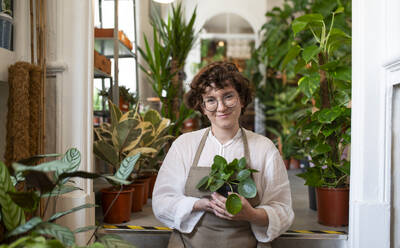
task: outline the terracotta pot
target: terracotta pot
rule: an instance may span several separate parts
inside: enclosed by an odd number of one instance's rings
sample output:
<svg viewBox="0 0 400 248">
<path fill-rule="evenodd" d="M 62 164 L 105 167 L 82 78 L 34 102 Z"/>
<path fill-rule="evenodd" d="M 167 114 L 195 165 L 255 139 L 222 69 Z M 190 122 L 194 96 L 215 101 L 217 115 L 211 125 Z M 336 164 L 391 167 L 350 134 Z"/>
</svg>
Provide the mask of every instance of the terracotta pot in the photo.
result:
<svg viewBox="0 0 400 248">
<path fill-rule="evenodd" d="M 288 171 L 290 168 L 290 160 L 289 159 L 285 159 L 283 160 L 286 168 Z"/>
<path fill-rule="evenodd" d="M 142 177 L 144 178 L 139 178 L 134 180 L 134 183 L 138 182 L 143 183 L 144 183 L 145 187 L 144 189 L 144 193 L 143 196 L 144 194 L 143 202 L 144 206 L 147 202 L 147 200 L 149 196 L 149 189 L 150 179 L 151 181 L 150 177 Z"/>
<path fill-rule="evenodd" d="M 145 177 L 149 177 L 150 179 L 149 186 L 149 190 L 148 197 L 151 198 L 152 198 L 152 195 L 155 183 L 157 176 L 157 172 L 148 172 L 143 174 Z"/>
<path fill-rule="evenodd" d="M 317 200 L 318 222 L 324 225 L 337 227 L 342 226 L 348 226 L 349 206 L 349 188 L 316 188 L 317 196 Z"/>
<path fill-rule="evenodd" d="M 103 210 L 104 222 L 108 223 L 112 223 L 116 224 L 126 222 L 130 220 L 131 209 L 132 205 L 132 192 L 135 190 L 131 188 L 124 188 L 119 194 L 119 189 L 111 188 L 105 188 L 101 190 L 102 196 L 102 206 Z M 105 212 L 111 207 L 107 214 Z M 114 200 L 117 196 L 117 198 L 114 202 Z"/>
<path fill-rule="evenodd" d="M 299 160 L 295 159 L 296 158 L 291 158 L 290 161 L 290 168 L 293 169 L 298 169 L 300 168 L 300 164 Z"/>
<path fill-rule="evenodd" d="M 142 211 L 143 207 L 143 199 L 145 187 L 145 184 L 143 183 L 133 183 L 127 186 L 127 187 L 131 188 L 135 188 L 134 189 L 132 200 L 132 205 L 131 212 L 137 212 Z"/>
</svg>

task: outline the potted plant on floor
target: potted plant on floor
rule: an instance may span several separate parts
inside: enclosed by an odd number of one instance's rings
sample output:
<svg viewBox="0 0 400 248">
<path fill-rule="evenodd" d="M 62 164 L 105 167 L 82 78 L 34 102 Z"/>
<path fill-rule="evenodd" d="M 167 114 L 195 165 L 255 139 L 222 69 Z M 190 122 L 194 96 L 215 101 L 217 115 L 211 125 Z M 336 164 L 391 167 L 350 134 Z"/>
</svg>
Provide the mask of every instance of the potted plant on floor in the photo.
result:
<svg viewBox="0 0 400 248">
<path fill-rule="evenodd" d="M 111 124 L 107 123 L 103 123 L 100 127 L 95 129 L 95 133 L 94 152 L 97 157 L 111 166 L 114 172 L 118 170 L 127 158 L 129 158 L 138 154 L 145 156 L 149 154 L 155 154 L 157 150 L 150 147 L 145 147 L 140 143 L 142 139 L 148 133 L 152 131 L 151 127 L 151 123 L 142 120 L 136 110 L 127 111 L 124 115 L 116 105 L 109 101 L 111 121 Z M 116 209 L 115 214 L 118 216 L 113 217 L 114 211 L 111 210 L 107 217 L 106 215 L 105 222 L 112 223 L 127 221 L 130 219 L 131 204 L 128 209 L 125 204 L 125 209 L 130 212 L 123 216 L 125 217 L 117 218 L 121 211 Z M 102 190 L 102 204 L 112 203 L 106 199 L 109 194 L 110 198 L 112 202 L 116 195 L 121 195 L 121 190 L 114 187 Z M 132 187 L 125 187 L 123 192 L 128 196 L 132 192 Z M 138 169 L 139 163 L 135 161 L 134 171 Z M 109 208 L 107 205 L 103 205 L 103 211 L 105 211 Z M 133 202 L 131 198 L 129 202 Z M 113 204 L 116 206 L 120 204 Z"/>
<path fill-rule="evenodd" d="M 137 110 L 131 110 L 123 114 L 117 106 L 109 101 L 111 114 L 111 124 L 106 123 L 102 124 L 100 128 L 95 128 L 96 138 L 97 139 L 94 143 L 94 151 L 96 155 L 114 168 L 114 170 L 118 169 L 119 163 L 126 157 L 132 156 L 141 153 L 141 157 L 135 166 L 131 177 L 135 182 L 128 187 L 143 187 L 137 184 L 141 182 L 140 177 L 141 168 L 159 153 L 162 148 L 173 136 L 167 135 L 170 119 L 163 118 L 154 110 L 149 110 L 142 115 Z M 138 194 L 134 193 L 137 197 L 133 201 L 133 207 L 136 211 L 141 209 L 141 204 L 145 204 L 149 195 L 150 178 L 143 181 L 144 183 L 144 191 L 142 199 L 138 201 Z"/>
<path fill-rule="evenodd" d="M 1 247 L 76 247 L 75 238 L 75 234 L 100 229 L 95 226 L 87 226 L 72 230 L 66 227 L 56 223 L 57 219 L 86 208 L 94 207 L 94 204 L 84 204 L 60 213 L 48 214 L 48 203 L 54 196 L 56 200 L 59 195 L 71 192 L 80 189 L 74 186 L 70 178 L 77 177 L 93 179 L 94 178 L 102 177 L 120 184 L 126 184 L 130 182 L 124 180 L 129 176 L 129 170 L 134 166 L 131 164 L 127 167 L 121 167 L 115 175 L 101 175 L 77 170 L 80 164 L 80 152 L 74 148 L 70 148 L 61 159 L 34 165 L 38 160 L 48 157 L 57 157 L 62 154 L 39 155 L 13 164 L 10 170 L 0 161 L 0 176 L 1 180 L 0 189 L 0 205 L 2 212 L 2 217 L 0 223 L 4 224 L 7 230 L 4 236 L 0 237 Z M 133 246 L 122 240 L 110 235 L 106 235 L 98 238 L 96 242 L 88 247 L 112 247 L 116 246 L 133 247 Z M 41 199 L 45 202 L 41 216 L 33 216 L 27 220 L 24 213 L 35 212 L 40 203 Z M 24 191 L 15 191 L 15 185 L 24 183 Z M 49 177 L 49 172 L 53 173 L 54 177 Z"/>
<path fill-rule="evenodd" d="M 297 63 L 296 67 L 302 76 L 298 82 L 298 87 L 304 95 L 302 102 L 311 108 L 297 124 L 298 129 L 302 139 L 302 143 L 307 155 L 309 155 L 315 167 L 307 168 L 306 172 L 298 175 L 306 180 L 306 185 L 317 187 L 317 198 L 318 220 L 321 224 L 333 226 L 348 225 L 348 204 L 350 164 L 347 149 L 350 143 L 351 105 L 351 55 L 350 51 L 351 45 L 351 37 L 345 32 L 348 31 L 346 20 L 343 16 L 344 8 L 341 6 L 333 12 L 329 21 L 325 20 L 321 14 L 306 14 L 295 19 L 291 25 L 295 36 L 300 32 L 306 30 L 313 34 L 313 38 L 300 44 L 294 43 L 286 56 L 288 61 L 296 59 Z M 339 22 L 335 23 L 337 15 L 342 15 Z"/>
</svg>

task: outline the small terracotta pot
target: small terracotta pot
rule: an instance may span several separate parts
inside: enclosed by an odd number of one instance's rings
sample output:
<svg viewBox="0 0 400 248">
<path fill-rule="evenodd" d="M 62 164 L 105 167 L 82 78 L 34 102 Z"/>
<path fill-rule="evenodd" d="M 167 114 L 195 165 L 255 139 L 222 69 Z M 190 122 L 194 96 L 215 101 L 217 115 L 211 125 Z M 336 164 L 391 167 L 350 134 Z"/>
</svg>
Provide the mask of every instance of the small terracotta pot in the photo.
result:
<svg viewBox="0 0 400 248">
<path fill-rule="evenodd" d="M 150 177 L 142 177 L 144 178 L 139 178 L 134 180 L 134 183 L 138 182 L 143 183 L 144 183 L 144 191 L 143 204 L 145 205 L 147 202 L 147 200 L 149 196 L 149 189 L 150 179 L 151 181 Z"/>
<path fill-rule="evenodd" d="M 140 183 L 136 182 L 138 183 L 133 183 L 127 186 L 127 187 L 132 188 L 134 188 L 134 190 L 132 198 L 132 205 L 131 212 L 137 212 L 142 211 L 143 207 L 143 199 L 144 195 L 145 185 L 144 183 Z"/>
<path fill-rule="evenodd" d="M 150 179 L 149 186 L 149 190 L 148 197 L 151 198 L 152 198 L 152 195 L 155 183 L 157 176 L 157 172 L 147 172 L 143 174 L 145 177 L 149 177 Z"/>
<path fill-rule="evenodd" d="M 119 190 L 112 187 L 107 188 L 101 189 L 102 197 L 102 206 L 103 210 L 104 222 L 108 223 L 112 223 L 116 224 L 126 222 L 130 220 L 131 209 L 132 205 L 132 192 L 135 190 L 131 188 L 124 188 L 119 194 Z M 111 208 L 106 215 L 106 211 L 111 207 Z M 114 200 L 117 196 L 117 198 L 114 202 Z"/>
<path fill-rule="evenodd" d="M 290 161 L 290 168 L 293 169 L 298 169 L 300 168 L 300 164 L 299 160 L 295 159 L 296 158 L 291 158 Z"/>
<path fill-rule="evenodd" d="M 337 227 L 342 226 L 348 226 L 349 206 L 349 188 L 316 188 L 317 198 L 318 223 L 325 225 Z"/>
</svg>

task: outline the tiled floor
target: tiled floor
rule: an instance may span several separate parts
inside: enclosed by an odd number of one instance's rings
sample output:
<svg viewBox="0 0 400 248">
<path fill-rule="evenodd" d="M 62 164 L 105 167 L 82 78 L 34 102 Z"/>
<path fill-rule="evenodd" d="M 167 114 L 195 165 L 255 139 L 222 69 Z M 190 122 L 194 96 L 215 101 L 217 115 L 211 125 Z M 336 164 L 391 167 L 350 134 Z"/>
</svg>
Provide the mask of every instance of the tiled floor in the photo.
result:
<svg viewBox="0 0 400 248">
<path fill-rule="evenodd" d="M 304 180 L 296 176 L 296 174 L 301 173 L 300 169 L 295 170 L 289 170 L 288 173 L 291 186 L 293 204 L 293 208 L 295 213 L 295 219 L 293 224 L 290 229 L 293 230 L 333 230 L 348 231 L 348 227 L 330 227 L 321 225 L 317 223 L 317 212 L 309 208 L 308 190 L 307 186 L 304 186 Z M 153 215 L 151 205 L 151 199 L 149 199 L 147 203 L 142 212 L 132 213 L 131 217 L 131 221 L 124 223 L 129 225 L 150 226 L 165 226 L 157 220 Z M 101 210 L 99 207 L 96 212 L 96 219 L 101 222 L 102 221 Z"/>
</svg>

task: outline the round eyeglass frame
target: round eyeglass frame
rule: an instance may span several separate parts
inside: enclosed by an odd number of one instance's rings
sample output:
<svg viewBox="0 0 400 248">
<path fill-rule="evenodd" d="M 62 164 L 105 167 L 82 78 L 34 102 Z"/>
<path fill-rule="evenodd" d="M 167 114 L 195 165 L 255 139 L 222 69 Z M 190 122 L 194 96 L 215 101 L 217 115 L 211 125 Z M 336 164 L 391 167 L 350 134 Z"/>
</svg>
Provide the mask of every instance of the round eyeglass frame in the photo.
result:
<svg viewBox="0 0 400 248">
<path fill-rule="evenodd" d="M 239 98 L 236 94 L 235 96 L 235 100 L 236 100 L 234 104 L 230 106 L 228 106 L 225 102 L 223 97 L 221 103 L 227 108 L 233 108 L 237 106 L 235 105 L 237 105 L 239 101 Z M 213 110 L 209 110 L 206 106 L 206 104 L 203 100 L 202 105 L 207 111 L 212 112 L 216 112 L 218 108 L 220 102 L 221 101 L 217 100 L 216 99 L 217 103 L 214 109 Z"/>
</svg>

